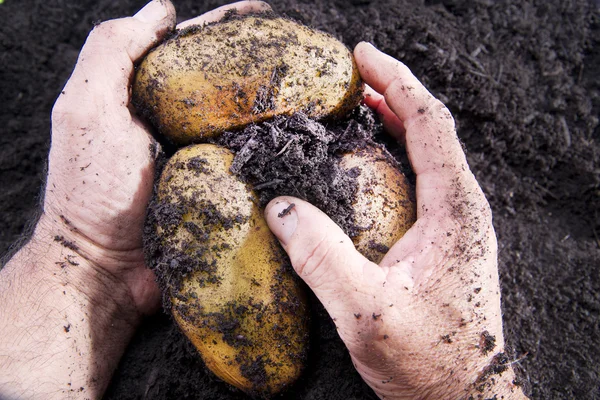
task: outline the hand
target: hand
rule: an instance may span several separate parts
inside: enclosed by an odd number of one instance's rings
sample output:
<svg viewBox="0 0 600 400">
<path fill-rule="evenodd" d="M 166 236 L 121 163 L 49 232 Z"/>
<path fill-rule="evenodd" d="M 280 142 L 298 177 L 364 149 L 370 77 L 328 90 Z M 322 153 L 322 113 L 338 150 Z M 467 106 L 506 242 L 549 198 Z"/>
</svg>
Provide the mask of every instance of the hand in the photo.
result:
<svg viewBox="0 0 600 400">
<path fill-rule="evenodd" d="M 152 194 L 155 158 L 159 149 L 146 127 L 130 110 L 130 86 L 135 62 L 175 27 L 175 11 L 169 0 L 153 0 L 133 17 L 109 21 L 95 27 L 86 41 L 72 75 L 55 104 L 52 115 L 52 141 L 42 215 L 31 239 L 0 272 L 0 356 L 0 398 L 100 398 L 141 316 L 157 310 L 160 298 L 154 275 L 145 265 L 142 248 L 142 231 L 147 204 Z M 231 7 L 242 13 L 270 9 L 265 3 L 254 1 L 228 5 L 183 23 L 179 27 L 219 20 Z"/>
<path fill-rule="evenodd" d="M 453 118 L 445 106 L 431 95 L 404 65 L 363 42 L 356 47 L 354 54 L 362 77 L 369 86 L 365 102 L 380 114 L 388 131 L 404 144 L 417 179 L 416 189 L 418 213 L 415 225 L 390 250 L 379 265 L 372 263 L 355 250 L 350 239 L 327 216 L 311 205 L 295 198 L 281 197 L 272 201 L 266 208 L 267 222 L 287 252 L 295 269 L 317 296 L 333 319 L 359 373 L 382 399 L 422 399 L 487 398 L 497 394 L 497 398 L 523 398 L 521 390 L 513 384 L 514 374 L 503 353 L 504 347 L 497 266 L 497 247 L 490 208 L 467 163 L 456 133 Z M 277 215 L 291 203 L 296 205 L 284 219 Z"/>
<path fill-rule="evenodd" d="M 130 86 L 135 63 L 174 26 L 175 12 L 170 2 L 165 0 L 155 0 L 132 18 L 111 21 L 101 24 L 93 30 L 81 52 L 78 62 L 72 75 L 55 105 L 52 114 L 52 145 L 49 157 L 49 168 L 44 206 L 44 214 L 40 223 L 46 226 L 51 235 L 58 235 L 77 246 L 81 256 L 128 288 L 134 307 L 143 314 L 156 310 L 160 301 L 153 273 L 145 266 L 142 247 L 142 231 L 147 205 L 151 197 L 154 174 L 154 162 L 159 149 L 145 125 L 130 111 Z M 241 13 L 266 9 L 270 7 L 263 2 L 241 2 L 222 7 L 194 19 L 181 23 L 178 28 L 220 20 L 227 10 L 234 8 Z"/>
</svg>

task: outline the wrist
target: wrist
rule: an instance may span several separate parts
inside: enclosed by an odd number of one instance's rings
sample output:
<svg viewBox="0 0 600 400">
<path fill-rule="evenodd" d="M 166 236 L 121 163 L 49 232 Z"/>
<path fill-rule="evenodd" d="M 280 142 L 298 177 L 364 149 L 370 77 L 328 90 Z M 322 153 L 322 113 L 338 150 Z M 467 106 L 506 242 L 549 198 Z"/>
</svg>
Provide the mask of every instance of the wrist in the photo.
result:
<svg viewBox="0 0 600 400">
<path fill-rule="evenodd" d="M 58 219 L 43 214 L 35 229 L 31 239 L 25 247 L 27 252 L 35 256 L 43 257 L 43 262 L 37 262 L 38 274 L 42 274 L 62 286 L 68 286 L 75 290 L 92 307 L 96 308 L 93 312 L 102 312 L 107 320 L 115 319 L 124 321 L 133 327 L 137 325 L 141 316 L 132 297 L 128 286 L 121 277 L 111 272 L 111 266 L 119 261 L 107 250 L 99 247 L 84 237 L 63 217 Z"/>
<path fill-rule="evenodd" d="M 124 284 L 85 258 L 64 239 L 56 240 L 57 232 L 43 224 L 38 224 L 32 238 L 10 261 L 0 273 L 0 300 L 3 306 L 0 310 L 0 337 L 6 338 L 0 343 L 0 397 L 17 394 L 32 398 L 96 398 L 103 392 L 122 354 L 140 319 Z"/>
<path fill-rule="evenodd" d="M 156 284 L 154 274 L 145 265 L 142 242 L 143 219 L 131 221 L 125 215 L 119 218 L 112 224 L 95 224 L 96 218 L 84 218 L 65 207 L 47 199 L 44 211 L 36 228 L 35 234 L 40 240 L 53 242 L 64 248 L 70 248 L 82 258 L 88 261 L 93 272 L 104 276 L 105 280 L 112 280 L 114 284 L 122 288 L 128 296 L 120 296 L 120 307 L 131 308 L 143 315 L 149 315 L 157 311 L 160 305 L 160 293 Z"/>
<path fill-rule="evenodd" d="M 486 399 L 527 399 L 517 381 L 514 370 L 508 357 L 505 353 L 499 352 L 494 355 L 486 366 L 480 370 L 475 380 L 466 391 L 465 399 L 473 400 Z"/>
<path fill-rule="evenodd" d="M 415 353 L 407 355 L 411 358 L 410 363 L 414 368 L 404 376 L 392 370 L 386 374 L 374 371 L 359 359 L 353 356 L 353 363 L 363 378 L 372 388 L 380 398 L 391 399 L 455 399 L 468 400 L 491 399 L 526 399 L 517 380 L 510 361 L 501 350 L 497 353 L 490 353 L 482 356 L 478 350 L 473 354 L 460 356 L 449 359 L 435 361 L 436 357 L 430 354 L 426 355 Z M 387 361 L 377 356 L 377 365 L 394 364 L 399 357 L 391 353 L 388 347 L 387 352 L 391 355 L 391 359 Z"/>
<path fill-rule="evenodd" d="M 101 227 L 88 221 L 84 223 L 79 215 L 69 215 L 69 211 L 61 207 L 44 204 L 45 209 L 38 222 L 34 233 L 40 240 L 57 242 L 65 247 L 74 249 L 79 255 L 94 265 L 107 271 L 115 271 L 132 267 L 139 264 L 139 260 L 143 258 L 143 250 L 141 244 L 141 232 L 139 239 L 134 241 L 135 245 L 131 243 L 132 238 L 131 234 L 117 233 L 119 228 L 116 222 L 114 232 L 102 233 Z M 140 233 L 143 225 L 139 225 Z"/>
</svg>

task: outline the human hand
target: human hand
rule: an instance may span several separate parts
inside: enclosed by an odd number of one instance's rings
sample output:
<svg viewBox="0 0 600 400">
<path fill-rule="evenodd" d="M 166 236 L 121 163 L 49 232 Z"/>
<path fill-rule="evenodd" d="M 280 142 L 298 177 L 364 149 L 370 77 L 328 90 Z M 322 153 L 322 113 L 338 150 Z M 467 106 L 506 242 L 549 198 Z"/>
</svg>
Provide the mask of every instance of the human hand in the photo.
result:
<svg viewBox="0 0 600 400">
<path fill-rule="evenodd" d="M 160 297 L 153 273 L 145 266 L 142 248 L 142 231 L 147 204 L 152 194 L 155 158 L 159 150 L 146 127 L 130 109 L 130 87 L 135 62 L 175 27 L 175 11 L 169 0 L 153 0 L 133 17 L 104 22 L 96 26 L 87 39 L 74 70 L 52 111 L 52 138 L 42 215 L 29 242 L 0 270 L 0 366 L 0 398 L 100 398 L 141 316 L 157 309 Z M 183 23 L 179 27 L 219 20 L 229 9 L 236 8 L 239 13 L 269 9 L 265 3 L 255 1 L 230 4 Z"/>
<path fill-rule="evenodd" d="M 52 146 L 50 152 L 46 195 L 44 201 L 44 214 L 40 222 L 49 231 L 76 245 L 81 256 L 97 269 L 102 270 L 127 287 L 134 307 L 143 315 L 155 310 L 159 303 L 159 294 L 153 273 L 145 266 L 142 247 L 142 231 L 147 205 L 151 197 L 154 174 L 154 164 L 159 148 L 145 125 L 130 109 L 130 88 L 135 63 L 175 25 L 175 11 L 169 0 L 153 1 L 133 18 L 109 21 L 101 24 L 92 31 L 81 53 L 74 71 L 54 107 L 52 115 Z M 224 6 L 178 25 L 179 29 L 192 25 L 211 22 L 221 19 L 228 10 L 235 9 L 241 13 L 270 9 L 265 3 L 245 1 Z"/>
<path fill-rule="evenodd" d="M 356 47 L 354 54 L 362 77 L 370 87 L 364 101 L 380 114 L 388 131 L 405 145 L 417 181 L 416 188 L 418 213 L 416 223 L 389 251 L 378 266 L 357 252 L 349 238 L 327 216 L 311 205 L 295 198 L 281 197 L 272 201 L 265 211 L 268 224 L 287 252 L 295 269 L 321 301 L 334 321 L 359 373 L 381 398 L 394 399 L 489 398 L 523 398 L 521 390 L 513 384 L 514 374 L 503 353 L 504 347 L 497 262 L 497 244 L 489 205 L 468 166 L 456 133 L 453 118 L 445 106 L 431 95 L 404 65 L 363 42 Z M 277 215 L 292 203 L 296 205 L 284 218 Z"/>
</svg>

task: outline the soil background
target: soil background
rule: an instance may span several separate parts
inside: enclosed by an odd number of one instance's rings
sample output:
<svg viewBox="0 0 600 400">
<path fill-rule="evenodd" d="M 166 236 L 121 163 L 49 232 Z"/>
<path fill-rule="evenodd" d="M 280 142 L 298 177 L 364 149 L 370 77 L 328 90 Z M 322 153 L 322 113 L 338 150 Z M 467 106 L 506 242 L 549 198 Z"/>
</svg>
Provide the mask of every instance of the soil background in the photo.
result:
<svg viewBox="0 0 600 400">
<path fill-rule="evenodd" d="M 492 206 L 498 237 L 505 331 L 512 359 L 522 369 L 525 385 L 534 399 L 600 399 L 600 131 L 598 118 L 600 107 L 600 2 L 596 0 L 413 0 L 382 1 L 272 0 L 274 9 L 334 35 L 351 47 L 361 40 L 370 41 L 387 53 L 404 61 L 453 112 L 469 161 Z M 38 208 L 49 143 L 51 107 L 70 74 L 79 51 L 94 22 L 132 14 L 143 5 L 144 1 L 80 0 L 5 0 L 0 6 L 0 216 L 0 253 L 6 253 L 25 233 Z M 246 397 L 207 373 L 195 353 L 163 313 L 147 320 L 133 339 L 106 394 L 105 399 L 241 399 Z M 292 399 L 375 399 L 371 391 L 360 379 L 324 310 L 313 300 L 313 345 L 306 372 L 298 383 L 282 397 Z M 174 0 L 181 21 L 223 4 L 219 1 Z"/>
</svg>

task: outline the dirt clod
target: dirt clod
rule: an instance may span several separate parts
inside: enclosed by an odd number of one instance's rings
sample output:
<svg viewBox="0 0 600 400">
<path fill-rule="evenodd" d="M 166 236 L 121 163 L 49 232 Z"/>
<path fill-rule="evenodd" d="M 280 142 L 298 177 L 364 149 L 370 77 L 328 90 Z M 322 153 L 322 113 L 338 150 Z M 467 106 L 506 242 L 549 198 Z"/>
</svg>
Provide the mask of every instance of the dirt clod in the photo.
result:
<svg viewBox="0 0 600 400">
<path fill-rule="evenodd" d="M 491 352 L 496 346 L 496 337 L 492 335 L 486 330 L 487 331 L 482 332 L 481 335 L 480 349 L 483 354 L 485 355 Z"/>
<path fill-rule="evenodd" d="M 296 204 L 292 203 L 291 204 L 278 214 L 278 218 L 282 218 L 290 214 L 291 210 L 296 206 L 294 205 Z"/>
</svg>

